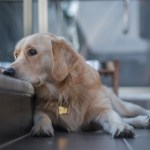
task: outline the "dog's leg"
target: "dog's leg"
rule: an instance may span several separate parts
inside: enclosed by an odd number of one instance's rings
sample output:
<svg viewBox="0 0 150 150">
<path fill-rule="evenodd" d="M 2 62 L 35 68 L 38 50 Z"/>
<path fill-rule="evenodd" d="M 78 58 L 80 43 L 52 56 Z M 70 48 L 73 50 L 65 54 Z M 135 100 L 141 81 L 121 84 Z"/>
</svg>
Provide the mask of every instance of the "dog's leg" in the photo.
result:
<svg viewBox="0 0 150 150">
<path fill-rule="evenodd" d="M 146 115 L 150 117 L 150 110 L 147 110 L 138 105 L 127 102 L 125 102 L 121 100 L 119 101 L 122 101 L 122 108 L 121 106 L 119 110 L 118 108 L 118 113 L 122 115 L 120 116 L 127 117 L 134 117 L 142 115 Z"/>
<path fill-rule="evenodd" d="M 111 91 L 106 87 L 105 86 L 103 87 L 105 92 L 109 98 L 114 110 L 118 113 L 123 117 L 135 117 L 141 115 L 146 115 L 150 117 L 150 110 L 147 110 L 143 108 L 142 107 L 135 104 L 129 103 L 131 102 L 126 102 L 122 100 L 118 97 Z"/>
<path fill-rule="evenodd" d="M 36 136 L 53 136 L 54 134 L 54 130 L 52 126 L 52 123 L 48 115 L 45 113 L 41 111 L 37 111 L 36 113 L 35 111 L 34 118 L 34 125 L 31 131 L 31 135 Z"/>
<path fill-rule="evenodd" d="M 134 132 L 134 128 L 126 123 L 122 121 L 121 117 L 113 110 L 108 110 L 106 113 L 106 111 L 100 114 L 96 117 L 96 122 L 97 122 L 101 125 L 102 125 L 104 130 L 112 134 L 113 137 L 118 138 L 124 138 L 122 137 L 129 138 L 134 137 L 135 133 Z"/>
<path fill-rule="evenodd" d="M 123 121 L 135 127 L 136 128 L 150 128 L 150 117 L 146 116 L 136 116 L 138 117 L 130 118 L 123 118 Z"/>
</svg>

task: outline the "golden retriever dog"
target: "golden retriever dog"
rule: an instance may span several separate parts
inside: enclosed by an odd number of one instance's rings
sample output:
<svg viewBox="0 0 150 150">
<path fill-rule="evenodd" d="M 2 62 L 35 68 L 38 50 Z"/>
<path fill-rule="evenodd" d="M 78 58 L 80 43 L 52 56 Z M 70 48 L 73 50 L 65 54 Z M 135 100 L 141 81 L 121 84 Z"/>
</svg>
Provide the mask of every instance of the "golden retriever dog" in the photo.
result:
<svg viewBox="0 0 150 150">
<path fill-rule="evenodd" d="M 58 126 L 63 128 L 69 132 L 75 132 L 87 129 L 93 125 L 98 125 L 115 138 L 123 137 L 130 138 L 135 136 L 134 127 L 139 128 L 150 128 L 150 111 L 143 108 L 137 105 L 126 102 L 121 100 L 106 87 L 101 83 L 99 73 L 86 63 L 86 62 L 65 39 L 61 38 L 49 33 L 37 33 L 32 35 L 31 35 L 24 38 L 17 43 L 14 53 L 15 60 L 6 71 L 13 70 L 16 78 L 26 81 L 31 83 L 35 89 L 36 96 L 36 100 L 34 118 L 34 125 L 30 133 L 34 136 L 54 136 L 54 127 Z"/>
</svg>

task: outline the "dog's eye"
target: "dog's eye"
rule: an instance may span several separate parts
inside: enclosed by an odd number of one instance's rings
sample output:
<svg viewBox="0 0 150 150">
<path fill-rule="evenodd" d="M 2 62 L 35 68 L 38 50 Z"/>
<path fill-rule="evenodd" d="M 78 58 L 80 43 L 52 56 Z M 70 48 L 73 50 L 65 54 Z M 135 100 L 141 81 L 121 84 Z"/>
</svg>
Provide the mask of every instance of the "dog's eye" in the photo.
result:
<svg viewBox="0 0 150 150">
<path fill-rule="evenodd" d="M 28 56 L 33 56 L 37 54 L 37 51 L 34 49 L 29 49 L 28 54 L 27 52 Z"/>
</svg>

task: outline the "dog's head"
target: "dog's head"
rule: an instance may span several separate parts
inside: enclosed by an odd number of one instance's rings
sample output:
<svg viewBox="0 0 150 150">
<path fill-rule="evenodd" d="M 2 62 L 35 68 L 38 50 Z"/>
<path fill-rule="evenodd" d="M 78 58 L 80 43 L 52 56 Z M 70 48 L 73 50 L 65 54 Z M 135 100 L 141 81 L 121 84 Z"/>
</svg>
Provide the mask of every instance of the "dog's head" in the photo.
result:
<svg viewBox="0 0 150 150">
<path fill-rule="evenodd" d="M 45 33 L 37 33 L 24 38 L 18 42 L 15 48 L 14 54 L 15 60 L 11 65 L 11 68 L 14 68 L 15 71 L 14 76 L 22 80 L 30 82 L 34 86 L 39 86 L 43 84 L 47 81 L 52 82 L 60 82 L 64 80 L 70 75 L 77 76 L 84 70 L 80 67 L 83 66 L 80 64 L 81 58 L 73 49 L 68 42 L 61 38 L 59 38 L 51 34 Z"/>
</svg>

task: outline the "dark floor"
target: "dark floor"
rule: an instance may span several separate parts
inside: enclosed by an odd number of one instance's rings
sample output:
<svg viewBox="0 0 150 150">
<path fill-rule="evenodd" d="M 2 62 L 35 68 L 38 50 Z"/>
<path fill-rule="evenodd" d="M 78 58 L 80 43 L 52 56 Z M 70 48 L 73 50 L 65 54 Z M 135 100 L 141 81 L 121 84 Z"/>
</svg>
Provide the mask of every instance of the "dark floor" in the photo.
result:
<svg viewBox="0 0 150 150">
<path fill-rule="evenodd" d="M 43 138 L 32 137 L 29 135 L 19 140 L 14 142 L 7 145 L 1 145 L 0 149 L 7 150 L 101 150 L 99 149 L 106 150 L 149 150 L 150 148 L 150 130 L 148 130 L 140 129 L 136 130 L 136 134 L 135 138 L 131 139 L 116 139 L 112 138 L 109 134 L 103 133 L 102 131 L 96 132 L 73 133 L 59 132 L 55 133 L 55 136 L 51 138 L 47 137 Z"/>
</svg>

